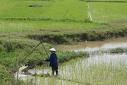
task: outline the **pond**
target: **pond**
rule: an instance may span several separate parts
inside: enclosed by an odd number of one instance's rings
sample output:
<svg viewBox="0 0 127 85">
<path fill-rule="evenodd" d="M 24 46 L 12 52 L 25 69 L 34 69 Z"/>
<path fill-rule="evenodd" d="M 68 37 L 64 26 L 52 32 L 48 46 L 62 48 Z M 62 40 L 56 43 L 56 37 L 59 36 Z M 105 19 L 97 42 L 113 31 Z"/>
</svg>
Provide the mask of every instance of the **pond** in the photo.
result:
<svg viewBox="0 0 127 85">
<path fill-rule="evenodd" d="M 42 69 L 33 69 L 29 70 L 29 73 L 33 74 L 37 73 L 38 75 L 45 74 L 45 76 L 37 76 L 25 75 L 21 73 L 19 73 L 19 78 L 22 79 L 28 83 L 28 85 L 126 85 L 127 83 L 127 53 L 110 53 L 108 50 L 116 48 L 127 48 L 127 43 L 126 41 L 123 41 L 119 42 L 109 42 L 105 43 L 91 47 L 86 45 L 86 43 L 85 44 L 85 48 L 81 46 L 79 49 L 73 49 L 76 53 L 85 52 L 86 52 L 90 55 L 89 56 L 88 58 L 79 58 L 71 60 L 70 61 L 65 63 L 61 66 L 59 68 L 59 75 L 58 77 L 46 75 L 49 74 L 51 75 L 51 70 L 49 67 Z M 100 44 L 99 42 L 98 44 Z M 102 52 L 103 51 L 105 52 Z"/>
</svg>

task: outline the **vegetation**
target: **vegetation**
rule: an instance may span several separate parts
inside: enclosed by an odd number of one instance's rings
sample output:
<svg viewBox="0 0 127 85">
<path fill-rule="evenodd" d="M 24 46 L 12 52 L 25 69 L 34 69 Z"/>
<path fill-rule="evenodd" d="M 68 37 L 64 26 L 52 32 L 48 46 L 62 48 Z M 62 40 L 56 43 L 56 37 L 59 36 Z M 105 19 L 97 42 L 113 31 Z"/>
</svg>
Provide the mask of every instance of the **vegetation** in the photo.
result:
<svg viewBox="0 0 127 85">
<path fill-rule="evenodd" d="M 113 49 L 109 51 L 112 53 L 126 53 L 127 51 L 127 49 L 125 48 L 116 48 L 118 49 Z"/>
<path fill-rule="evenodd" d="M 57 85 L 56 84 L 60 85 L 64 84 L 65 85 L 94 85 L 92 84 L 97 85 L 116 85 L 114 84 L 125 85 L 127 83 L 126 78 L 127 78 L 126 74 L 127 74 L 126 68 L 126 64 L 123 63 L 125 62 L 118 62 L 117 64 L 112 62 L 112 61 L 109 63 L 105 63 L 102 61 L 100 61 L 96 62 L 96 60 L 92 62 L 91 63 L 90 57 L 87 62 L 87 59 L 82 59 L 72 60 L 66 63 L 61 67 L 60 66 L 60 70 L 61 74 L 60 77 L 50 77 L 45 75 L 44 77 L 42 74 L 36 76 L 37 78 L 38 81 L 39 79 L 40 84 L 46 84 L 51 85 L 49 84 L 53 83 L 53 85 Z M 45 79 L 47 79 L 46 81 L 45 83 Z"/>
<path fill-rule="evenodd" d="M 102 28 L 99 26 L 103 26 L 103 23 L 109 23 L 112 21 L 126 20 L 127 11 L 126 13 L 127 6 L 126 5 L 127 3 L 115 3 L 95 2 L 91 2 L 90 5 L 90 10 L 92 15 L 93 21 L 93 23 L 89 22 L 88 17 L 88 15 L 87 2 L 78 0 L 62 0 L 64 1 L 58 0 L 41 0 L 43 1 L 37 0 L 24 0 L 20 1 L 14 0 L 11 1 L 7 0 L 1 0 L 0 3 L 2 7 L 0 9 L 0 32 L 18 32 L 35 31 L 39 32 L 37 31 L 47 32 L 58 31 L 62 32 L 63 31 L 72 31 L 72 33 L 76 31 L 81 32 L 87 30 L 95 30 L 99 27 L 100 30 Z M 29 5 L 41 5 L 41 7 L 29 7 Z"/>
<path fill-rule="evenodd" d="M 125 0 L 121 1 L 117 0 L 113 0 L 109 2 L 108 0 L 104 1 L 105 0 L 89 0 L 91 1 L 83 0 L 0 0 L 0 55 L 0 70 L 1 68 L 0 73 L 0 83 L 4 85 L 11 85 L 11 81 L 15 82 L 12 75 L 10 74 L 16 72 L 17 70 L 21 64 L 25 64 L 33 66 L 38 65 L 42 65 L 44 60 L 46 60 L 48 57 L 44 49 L 41 45 L 31 54 L 32 49 L 41 41 L 43 41 L 46 48 L 47 49 L 48 49 L 55 46 L 51 44 L 64 44 L 69 43 L 90 40 L 88 41 L 103 40 L 115 37 L 123 37 L 127 36 L 127 14 L 126 10 L 127 8 L 127 4 Z M 62 63 L 78 56 L 82 57 L 72 52 L 58 52 L 60 62 Z M 91 12 L 91 16 L 93 20 L 94 21 L 90 21 L 88 12 Z M 87 8 L 89 4 L 90 8 Z M 120 51 L 121 53 L 121 50 L 117 50 Z"/>
<path fill-rule="evenodd" d="M 36 49 L 31 55 L 29 55 L 33 49 L 39 42 L 31 40 L 29 42 L 27 39 L 27 44 L 25 40 L 18 40 L 17 42 L 12 40 L 10 41 L 12 42 L 6 42 L 3 40 L 0 41 L 1 42 L 0 47 L 0 70 L 1 68 L 0 73 L 1 73 L 0 75 L 0 79 L 1 85 L 14 85 L 18 83 L 18 84 L 18 85 L 22 85 L 24 84 L 20 81 L 15 80 L 13 75 L 11 74 L 13 74 L 17 71 L 20 66 L 25 64 L 29 66 L 28 69 L 33 68 L 37 65 L 39 66 L 43 66 L 46 64 L 42 62 L 46 62 L 44 61 L 47 60 L 49 56 L 48 57 L 44 50 L 44 49 L 41 45 L 37 48 Z M 59 62 L 62 63 L 78 56 L 79 55 L 76 55 L 72 52 L 58 52 L 57 55 L 58 53 Z M 51 48 L 51 45 L 49 44 L 44 43 L 45 47 L 46 45 L 46 49 L 47 49 Z M 17 83 L 13 83 L 16 82 L 17 82 Z M 32 44 L 29 44 L 30 43 Z"/>
<path fill-rule="evenodd" d="M 13 78 L 4 66 L 0 65 L 0 81 L 1 85 L 12 85 Z"/>
</svg>

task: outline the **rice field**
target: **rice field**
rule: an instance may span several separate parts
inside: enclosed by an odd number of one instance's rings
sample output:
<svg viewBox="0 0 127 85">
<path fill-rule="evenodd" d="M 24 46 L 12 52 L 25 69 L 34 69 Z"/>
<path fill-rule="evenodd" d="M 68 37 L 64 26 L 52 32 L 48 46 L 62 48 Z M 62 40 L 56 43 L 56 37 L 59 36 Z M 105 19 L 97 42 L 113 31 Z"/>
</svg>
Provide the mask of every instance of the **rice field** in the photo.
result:
<svg viewBox="0 0 127 85">
<path fill-rule="evenodd" d="M 83 21 L 88 18 L 88 3 L 84 1 L 76 0 L 46 0 L 42 1 L 38 0 L 24 0 L 20 1 L 14 0 L 2 0 L 0 1 L 1 3 L 0 14 L 0 18 L 19 18 L 31 18 L 48 19 L 52 21 L 59 20 L 65 20 L 66 22 L 66 19 L 72 21 L 70 20 L 79 21 Z M 126 5 L 127 3 L 116 3 L 110 2 L 112 3 L 100 2 L 89 2 L 90 8 L 91 13 L 92 11 L 92 16 L 96 18 L 94 19 L 97 21 L 105 21 L 109 20 L 109 21 L 113 19 L 119 19 L 126 18 L 127 11 L 126 13 L 127 6 Z"/>
<path fill-rule="evenodd" d="M 15 0 L 1 0 L 0 3 L 1 7 L 0 8 L 0 32 L 21 32 L 34 30 L 45 30 L 50 29 L 47 31 L 54 30 L 63 29 L 68 31 L 68 29 L 70 30 L 74 29 L 74 32 L 77 31 L 82 30 L 80 31 L 89 29 L 92 30 L 99 27 L 100 29 L 103 24 L 101 23 L 109 23 L 113 21 L 117 21 L 126 20 L 127 14 L 126 10 L 127 8 L 127 3 L 125 2 L 121 3 L 109 2 L 88 2 L 80 0 L 21 0 L 23 1 Z M 93 20 L 93 23 L 89 22 L 89 11 Z M 89 9 L 88 7 L 89 5 Z"/>
<path fill-rule="evenodd" d="M 126 0 L 122 2 L 118 0 L 114 1 L 114 0 L 110 1 L 106 0 L 94 0 L 94 2 L 90 1 L 82 0 L 0 0 L 0 68 L 3 68 L 3 70 L 0 70 L 0 84 L 4 80 L 3 85 L 14 85 L 20 80 L 15 81 L 13 73 L 10 72 L 16 72 L 20 64 L 25 64 L 32 63 L 36 64 L 47 58 L 46 54 L 42 47 L 38 47 L 34 53 L 31 56 L 24 60 L 25 56 L 32 50 L 35 45 L 39 43 L 39 41 L 28 38 L 28 35 L 41 35 L 45 34 L 49 36 L 49 39 L 54 33 L 57 38 L 61 37 L 66 40 L 69 39 L 66 34 L 77 34 L 78 37 L 82 33 L 91 33 L 88 35 L 91 39 L 95 35 L 101 33 L 104 37 L 103 32 L 111 32 L 112 35 L 116 35 L 118 38 L 117 34 L 123 36 L 126 34 L 127 22 L 127 4 Z M 76 45 L 73 41 L 73 36 L 69 36 L 71 37 L 73 45 L 59 45 L 54 44 L 44 43 L 48 49 L 54 46 L 54 47 L 58 48 L 59 52 L 58 53 L 60 61 L 66 62 L 64 60 L 69 60 L 73 58 L 77 59 L 72 60 L 61 65 L 59 70 L 60 74 L 58 77 L 50 76 L 52 77 L 46 76 L 48 77 L 40 76 L 28 76 L 27 75 L 23 76 L 28 78 L 22 82 L 27 82 L 27 85 L 85 85 L 126 85 L 127 81 L 126 53 L 120 54 L 102 54 L 92 55 L 88 58 L 83 58 L 71 57 L 76 54 L 67 51 L 72 51 L 72 46 L 74 50 L 75 49 L 84 47 L 88 46 L 84 42 L 80 45 Z M 16 84 L 17 85 L 24 85 L 26 83 Z M 92 46 L 93 43 L 89 43 L 89 46 Z M 50 73 L 51 69 L 48 68 L 48 72 Z M 96 45 L 101 45 L 98 41 Z M 107 64 L 106 60 L 111 62 Z M 39 69 L 34 68 L 35 71 Z M 121 33 L 125 31 L 125 34 Z M 6 73 L 8 75 L 2 75 Z M 115 31 L 120 31 L 118 33 Z M 83 36 L 84 40 L 87 40 L 84 38 Z M 93 48 L 90 50 L 94 50 Z M 83 50 L 85 49 L 81 49 L 81 51 Z M 109 47 L 111 46 L 106 46 Z"/>
<path fill-rule="evenodd" d="M 38 76 L 34 77 L 34 76 L 29 78 L 28 81 L 29 83 L 32 79 L 34 84 L 35 83 L 38 85 L 51 85 L 49 84 L 56 85 L 126 85 L 127 81 L 127 76 L 126 65 L 127 63 L 125 59 L 126 59 L 126 54 L 100 54 L 102 55 L 91 56 L 91 57 L 87 59 L 83 59 L 71 60 L 71 61 L 64 64 L 65 65 L 60 66 L 60 68 L 59 72 L 60 72 L 58 77 L 53 76 L 49 77 Z M 43 73 L 43 70 L 36 70 L 34 71 L 38 73 L 39 71 Z M 46 71 L 50 73 L 51 71 L 50 69 L 46 69 L 48 70 Z"/>
<path fill-rule="evenodd" d="M 84 29 L 86 30 L 90 30 L 97 26 L 99 27 L 103 25 L 99 23 L 92 23 L 94 24 L 88 23 L 84 23 L 68 22 L 56 22 L 52 21 L 54 22 L 50 21 L 23 21 L 17 20 L 19 21 L 15 20 L 17 21 L 13 20 L 12 21 L 10 20 L 0 20 L 0 32 L 2 33 L 6 33 L 10 32 L 15 33 L 13 32 L 17 33 L 16 32 L 24 33 L 28 33 L 32 32 L 36 33 L 40 32 L 39 33 L 43 32 L 41 33 L 48 33 L 63 32 L 72 32 L 74 33 L 80 31 L 78 32 L 84 31 Z"/>
</svg>

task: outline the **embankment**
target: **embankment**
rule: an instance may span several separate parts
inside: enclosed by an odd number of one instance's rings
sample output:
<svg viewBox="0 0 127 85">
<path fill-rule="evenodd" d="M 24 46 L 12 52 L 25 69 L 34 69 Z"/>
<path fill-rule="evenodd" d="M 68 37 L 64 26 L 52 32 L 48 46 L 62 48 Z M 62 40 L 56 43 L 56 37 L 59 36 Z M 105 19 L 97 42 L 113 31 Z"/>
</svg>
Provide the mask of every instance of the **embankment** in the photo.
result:
<svg viewBox="0 0 127 85">
<path fill-rule="evenodd" d="M 102 29 L 98 29 L 96 28 L 89 31 L 85 31 L 85 28 L 84 31 L 75 33 L 73 33 L 73 31 L 69 33 L 68 32 L 53 34 L 29 34 L 27 37 L 31 39 L 37 40 L 50 43 L 62 44 L 74 42 L 89 41 L 99 41 L 97 40 L 101 41 L 112 38 L 125 37 L 127 36 L 127 26 L 124 24 L 114 23 L 116 24 L 111 25 L 113 24 L 105 25 L 107 26 L 100 28 Z"/>
</svg>

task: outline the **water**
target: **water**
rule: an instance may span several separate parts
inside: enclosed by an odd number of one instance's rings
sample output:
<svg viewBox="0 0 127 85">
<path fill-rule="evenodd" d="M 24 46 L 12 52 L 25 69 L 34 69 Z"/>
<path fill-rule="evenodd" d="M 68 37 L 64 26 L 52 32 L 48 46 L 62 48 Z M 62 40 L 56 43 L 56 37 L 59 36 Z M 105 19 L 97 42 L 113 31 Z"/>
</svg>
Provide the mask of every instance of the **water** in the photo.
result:
<svg viewBox="0 0 127 85">
<path fill-rule="evenodd" d="M 72 60 L 63 64 L 59 69 L 59 75 L 58 77 L 50 76 L 41 77 L 39 76 L 33 76 L 29 75 L 19 74 L 19 78 L 24 80 L 28 82 L 32 82 L 37 84 L 34 85 L 86 85 L 84 84 L 89 85 L 126 85 L 127 81 L 127 76 L 126 78 L 127 72 L 127 53 L 114 54 L 110 53 L 109 52 L 110 49 L 119 48 L 127 48 L 127 42 L 114 43 L 114 42 L 112 43 L 107 43 L 102 45 L 98 47 L 97 46 L 93 47 L 90 47 L 86 46 L 86 48 L 82 48 L 74 50 L 77 53 L 81 52 L 85 52 L 89 53 L 89 58 L 84 58 Z M 47 75 L 48 74 L 52 75 L 51 74 L 51 70 L 50 68 L 47 68 L 43 69 L 32 69 L 28 71 L 32 74 L 33 74 L 37 73 L 38 75 L 43 74 Z M 106 52 L 101 52 L 104 51 Z"/>
<path fill-rule="evenodd" d="M 124 43 L 120 42 L 122 43 L 108 43 L 103 45 L 99 47 L 92 47 L 92 48 L 87 46 L 84 48 L 82 48 L 74 50 L 76 52 L 86 52 L 91 54 L 91 52 L 97 52 L 100 51 L 98 52 L 102 51 L 106 51 L 104 52 L 108 51 L 107 52 L 112 49 L 120 48 L 124 48 L 122 49 L 127 48 L 127 41 L 126 43 L 122 42 Z"/>
</svg>

